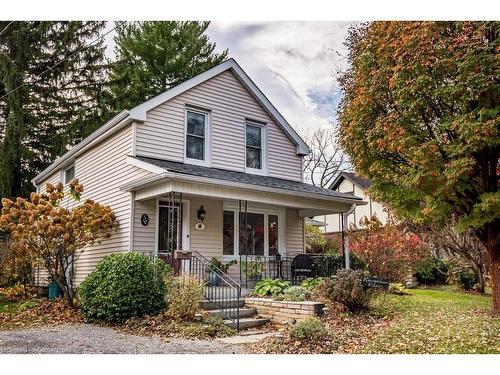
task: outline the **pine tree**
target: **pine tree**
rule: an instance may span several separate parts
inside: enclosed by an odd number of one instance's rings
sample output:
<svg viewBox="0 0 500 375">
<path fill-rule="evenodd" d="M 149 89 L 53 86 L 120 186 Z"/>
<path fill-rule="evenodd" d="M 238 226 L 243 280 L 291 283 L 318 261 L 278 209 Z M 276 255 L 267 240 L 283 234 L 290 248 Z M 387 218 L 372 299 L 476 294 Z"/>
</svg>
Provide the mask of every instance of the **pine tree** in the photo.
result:
<svg viewBox="0 0 500 375">
<path fill-rule="evenodd" d="M 205 32 L 210 22 L 188 22 L 166 21 L 164 22 L 147 22 L 119 23 L 115 40 L 117 61 L 111 67 L 110 79 L 114 96 L 113 109 L 117 111 L 131 108 L 224 61 L 227 56 L 227 49 L 219 54 L 214 52 L 216 43 L 211 43 Z"/>
<path fill-rule="evenodd" d="M 108 115 L 106 104 L 109 96 L 106 90 L 106 62 L 104 56 L 105 48 L 103 40 L 100 36 L 105 22 L 13 22 L 1 21 L 0 27 L 0 196 L 6 197 L 25 196 L 33 189 L 30 180 L 58 156 L 66 152 L 68 147 L 77 143 L 103 122 L 97 120 Z"/>
</svg>

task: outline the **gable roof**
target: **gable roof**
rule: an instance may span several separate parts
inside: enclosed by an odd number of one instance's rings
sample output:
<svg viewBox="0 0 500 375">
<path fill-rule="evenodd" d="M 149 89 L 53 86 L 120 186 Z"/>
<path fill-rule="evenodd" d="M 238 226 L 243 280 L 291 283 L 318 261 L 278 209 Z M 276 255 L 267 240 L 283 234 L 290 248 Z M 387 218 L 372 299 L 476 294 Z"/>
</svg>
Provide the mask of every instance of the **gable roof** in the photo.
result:
<svg viewBox="0 0 500 375">
<path fill-rule="evenodd" d="M 360 176 L 353 172 L 341 172 L 335 179 L 330 186 L 329 189 L 334 190 L 336 190 L 340 184 L 341 184 L 344 179 L 347 179 L 355 183 L 364 189 L 368 189 L 371 185 L 371 181 Z"/>
<path fill-rule="evenodd" d="M 194 77 L 135 107 L 128 111 L 122 111 L 112 119 L 95 131 L 74 147 L 63 155 L 35 177 L 31 180 L 35 185 L 39 182 L 46 178 L 63 166 L 71 162 L 75 157 L 83 152 L 90 147 L 111 135 L 127 124 L 133 121 L 142 122 L 146 121 L 147 112 L 161 104 L 206 81 L 227 70 L 231 70 L 235 76 L 265 110 L 281 129 L 286 136 L 296 145 L 296 153 L 299 155 L 306 155 L 310 153 L 310 149 L 304 141 L 267 98 L 237 63 L 233 58 L 232 58 Z"/>
<path fill-rule="evenodd" d="M 305 155 L 309 154 L 310 150 L 308 146 L 279 112 L 233 58 L 231 58 L 220 64 L 180 84 L 149 100 L 137 106 L 130 110 L 130 116 L 138 121 L 145 121 L 147 112 L 161 104 L 204 82 L 227 70 L 231 70 L 243 86 L 247 88 L 252 95 L 264 108 L 284 133 L 297 147 L 297 154 L 301 155 Z"/>
<path fill-rule="evenodd" d="M 283 190 L 300 194 L 307 194 L 355 202 L 362 199 L 349 193 L 343 193 L 301 182 L 266 176 L 249 174 L 241 172 L 201 166 L 161 159 L 152 158 L 140 156 L 129 156 L 129 157 L 151 165 L 161 169 L 157 171 L 170 172 L 179 175 L 187 175 L 199 177 L 209 180 L 210 179 L 257 186 L 264 188 L 276 189 Z"/>
</svg>

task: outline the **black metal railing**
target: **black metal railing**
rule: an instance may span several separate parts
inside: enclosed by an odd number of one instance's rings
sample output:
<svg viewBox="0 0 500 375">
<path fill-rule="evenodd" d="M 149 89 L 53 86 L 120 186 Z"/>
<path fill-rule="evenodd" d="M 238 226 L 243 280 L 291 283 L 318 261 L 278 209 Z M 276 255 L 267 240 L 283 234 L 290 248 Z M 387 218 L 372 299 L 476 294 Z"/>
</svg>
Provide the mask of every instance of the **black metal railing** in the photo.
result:
<svg viewBox="0 0 500 375">
<path fill-rule="evenodd" d="M 328 277 L 334 275 L 339 269 L 344 268 L 343 258 L 335 255 L 331 256 L 327 254 L 308 254 L 312 260 L 311 272 L 307 274 L 296 272 L 293 267 L 293 261 L 296 256 L 278 255 L 269 256 L 253 255 L 245 255 L 241 257 L 240 266 L 240 282 L 242 287 L 252 289 L 258 281 L 268 278 L 275 279 L 282 279 L 290 282 L 293 284 L 299 284 L 305 279 L 309 277 Z"/>
<path fill-rule="evenodd" d="M 241 286 L 223 271 L 210 263 L 210 261 L 198 252 L 192 251 L 190 259 L 183 260 L 179 266 L 180 273 L 184 274 L 188 273 L 193 276 L 203 281 L 204 285 L 204 297 L 218 309 L 224 317 L 232 322 L 239 332 L 240 303 L 241 299 Z"/>
</svg>

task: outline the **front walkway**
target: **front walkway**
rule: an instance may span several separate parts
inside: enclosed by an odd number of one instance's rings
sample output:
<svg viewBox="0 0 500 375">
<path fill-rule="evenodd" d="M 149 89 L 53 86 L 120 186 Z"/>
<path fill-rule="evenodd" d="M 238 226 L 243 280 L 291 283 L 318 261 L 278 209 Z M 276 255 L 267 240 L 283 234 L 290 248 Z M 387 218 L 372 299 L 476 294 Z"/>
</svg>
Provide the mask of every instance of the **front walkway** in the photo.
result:
<svg viewBox="0 0 500 375">
<path fill-rule="evenodd" d="M 245 353 L 245 345 L 226 343 L 216 340 L 192 340 L 176 338 L 164 339 L 137 336 L 117 332 L 111 329 L 89 324 L 80 324 L 76 325 L 63 325 L 51 327 L 17 330 L 0 331 L 0 353 L 11 354 L 228 354 Z"/>
</svg>

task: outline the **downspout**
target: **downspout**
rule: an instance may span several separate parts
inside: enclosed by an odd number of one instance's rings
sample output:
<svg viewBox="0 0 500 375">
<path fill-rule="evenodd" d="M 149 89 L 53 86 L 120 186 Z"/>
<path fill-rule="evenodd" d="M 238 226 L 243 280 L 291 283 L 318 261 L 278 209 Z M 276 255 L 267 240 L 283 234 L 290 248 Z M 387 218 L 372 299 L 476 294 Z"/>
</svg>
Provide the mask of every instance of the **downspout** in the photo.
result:
<svg viewBox="0 0 500 375">
<path fill-rule="evenodd" d="M 349 239 L 347 233 L 348 228 L 348 224 L 347 220 L 348 216 L 354 212 L 357 204 L 353 204 L 349 210 L 345 213 L 342 213 L 342 231 L 343 249 L 343 253 L 345 261 L 345 269 L 350 269 L 350 260 L 349 243 Z"/>
</svg>

